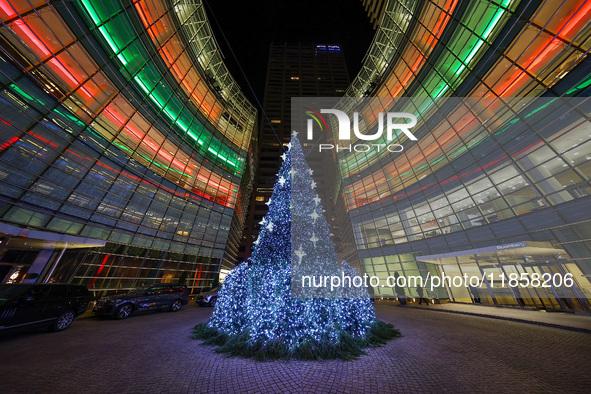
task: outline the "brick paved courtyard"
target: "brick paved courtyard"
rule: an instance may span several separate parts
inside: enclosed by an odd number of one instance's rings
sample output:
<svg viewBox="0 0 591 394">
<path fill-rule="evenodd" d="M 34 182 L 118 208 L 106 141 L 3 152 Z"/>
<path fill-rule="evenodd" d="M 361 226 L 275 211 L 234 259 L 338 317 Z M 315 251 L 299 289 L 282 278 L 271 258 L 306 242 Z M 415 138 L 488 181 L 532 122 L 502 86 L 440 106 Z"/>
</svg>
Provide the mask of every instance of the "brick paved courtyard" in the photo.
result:
<svg viewBox="0 0 591 394">
<path fill-rule="evenodd" d="M 290 362 L 280 361 L 265 363 L 242 359 L 225 357 L 189 338 L 190 329 L 196 324 L 207 320 L 212 310 L 189 304 L 176 314 L 166 312 L 138 315 L 123 321 L 104 320 L 84 316 L 64 333 L 48 334 L 42 331 L 12 336 L 0 340 L 0 393 L 47 393 L 157 393 L 305 392 L 550 392 L 586 392 L 591 385 L 591 335 L 552 328 L 479 317 L 442 313 L 379 304 L 376 311 L 382 320 L 393 323 L 402 331 L 403 337 L 390 342 L 384 347 L 370 350 L 366 356 L 351 362 Z"/>
</svg>

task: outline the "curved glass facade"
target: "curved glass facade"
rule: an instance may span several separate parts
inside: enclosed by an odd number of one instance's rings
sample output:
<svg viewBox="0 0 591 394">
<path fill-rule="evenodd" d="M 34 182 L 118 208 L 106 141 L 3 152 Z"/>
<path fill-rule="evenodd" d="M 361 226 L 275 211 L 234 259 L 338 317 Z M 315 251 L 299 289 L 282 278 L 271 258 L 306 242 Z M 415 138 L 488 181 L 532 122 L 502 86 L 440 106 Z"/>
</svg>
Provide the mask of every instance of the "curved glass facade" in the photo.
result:
<svg viewBox="0 0 591 394">
<path fill-rule="evenodd" d="M 56 246 L 38 280 L 69 280 L 89 286 L 93 290 L 130 288 L 147 281 L 182 278 L 192 288 L 209 287 L 220 267 L 231 225 L 240 227 L 243 218 L 232 220 L 242 209 L 244 188 L 249 185 L 252 157 L 248 152 L 256 120 L 256 110 L 246 99 L 224 66 L 200 1 L 158 1 L 106 2 L 98 1 L 12 2 L 0 0 L 0 63 L 0 221 L 4 253 L 0 262 L 4 276 L 24 279 L 32 261 L 16 264 L 23 248 L 14 240 L 26 230 L 44 230 L 43 239 L 53 239 L 55 234 L 79 238 L 79 247 L 59 254 L 61 246 Z M 103 249 L 84 250 L 82 238 L 107 241 Z M 54 270 L 49 278 L 47 270 L 53 265 Z"/>
<path fill-rule="evenodd" d="M 591 218 L 586 208 L 591 202 L 590 163 L 591 139 L 589 117 L 590 68 L 587 56 L 591 43 L 590 2 L 580 1 L 550 2 L 441 0 L 423 2 L 390 0 L 362 70 L 347 91 L 340 109 L 351 112 L 353 98 L 375 97 L 361 112 L 369 130 L 376 125 L 377 113 L 390 111 L 414 113 L 418 120 L 413 130 L 419 141 L 412 142 L 403 133 L 397 139 L 406 149 L 394 155 L 386 149 L 336 153 L 341 179 L 338 190 L 339 203 L 352 225 L 343 238 L 349 246 L 348 259 L 358 260 L 363 271 L 384 278 L 398 272 L 407 276 L 470 271 L 484 275 L 494 266 L 496 276 L 511 272 L 572 272 L 576 284 L 573 288 L 557 287 L 536 295 L 537 289 L 527 289 L 527 297 L 509 293 L 495 298 L 495 289 L 489 288 L 490 303 L 576 311 L 590 313 L 591 278 Z M 527 247 L 557 253 L 539 254 L 530 248 L 510 262 L 502 263 L 497 254 L 474 260 L 475 249 L 523 241 Z M 429 296 L 471 303 L 474 298 L 468 289 L 441 289 Z M 377 295 L 395 296 L 393 288 L 375 288 Z M 415 289 L 409 287 L 407 294 L 416 295 Z M 457 253 L 453 263 L 448 253 Z M 518 300 L 528 298 L 524 305 Z M 452 97 L 471 97 L 464 100 Z"/>
</svg>

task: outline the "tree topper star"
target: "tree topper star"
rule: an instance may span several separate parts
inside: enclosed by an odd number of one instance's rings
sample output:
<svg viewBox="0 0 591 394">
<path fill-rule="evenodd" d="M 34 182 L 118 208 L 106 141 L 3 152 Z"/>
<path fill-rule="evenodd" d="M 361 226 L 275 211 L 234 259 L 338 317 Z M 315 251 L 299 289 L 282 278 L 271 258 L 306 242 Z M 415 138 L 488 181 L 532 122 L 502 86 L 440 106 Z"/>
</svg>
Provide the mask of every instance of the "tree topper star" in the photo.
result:
<svg viewBox="0 0 591 394">
<path fill-rule="evenodd" d="M 293 136 L 291 137 L 297 137 L 298 133 L 297 131 L 293 130 L 291 135 Z"/>
</svg>

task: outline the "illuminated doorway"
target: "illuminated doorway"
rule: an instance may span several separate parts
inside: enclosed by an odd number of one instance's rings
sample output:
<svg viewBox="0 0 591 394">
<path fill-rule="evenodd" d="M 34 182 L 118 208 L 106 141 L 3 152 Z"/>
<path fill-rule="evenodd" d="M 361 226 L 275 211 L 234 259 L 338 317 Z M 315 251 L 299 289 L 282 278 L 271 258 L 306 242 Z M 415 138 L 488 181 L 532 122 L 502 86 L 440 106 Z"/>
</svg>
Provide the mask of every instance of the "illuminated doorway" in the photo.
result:
<svg viewBox="0 0 591 394">
<path fill-rule="evenodd" d="M 563 249 L 559 249 L 546 242 L 516 242 L 508 244 L 436 255 L 417 257 L 417 260 L 437 265 L 439 276 L 479 278 L 471 283 L 466 281 L 444 284 L 450 299 L 455 302 L 471 303 L 536 310 L 591 313 L 589 299 L 578 282 L 587 280 Z"/>
</svg>

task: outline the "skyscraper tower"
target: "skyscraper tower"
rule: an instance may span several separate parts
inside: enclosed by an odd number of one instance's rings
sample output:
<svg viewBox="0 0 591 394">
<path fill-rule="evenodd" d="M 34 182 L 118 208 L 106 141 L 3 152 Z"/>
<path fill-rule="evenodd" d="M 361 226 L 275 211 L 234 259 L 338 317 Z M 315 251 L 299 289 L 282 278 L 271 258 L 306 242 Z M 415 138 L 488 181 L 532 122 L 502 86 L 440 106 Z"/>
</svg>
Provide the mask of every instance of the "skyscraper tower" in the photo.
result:
<svg viewBox="0 0 591 394">
<path fill-rule="evenodd" d="M 280 43 L 271 43 L 263 105 L 264 113 L 259 138 L 259 162 L 241 246 L 239 252 L 239 260 L 244 260 L 250 256 L 252 244 L 258 234 L 259 222 L 267 211 L 266 203 L 271 196 L 277 172 L 281 164 L 281 155 L 283 148 L 289 141 L 292 131 L 290 123 L 291 115 L 291 97 L 325 97 L 342 96 L 349 83 L 349 78 L 343 53 L 339 45 L 311 45 Z M 328 197 L 322 174 L 315 173 L 314 178 L 318 185 L 318 192 L 324 202 Z M 333 225 L 332 204 L 325 204 L 327 220 Z M 313 162 L 324 158 L 311 155 L 307 159 L 313 168 L 317 166 Z M 304 149 L 311 149 L 311 144 L 304 144 Z"/>
</svg>

